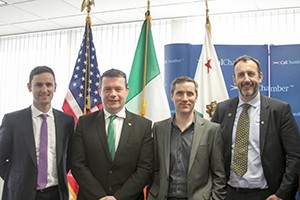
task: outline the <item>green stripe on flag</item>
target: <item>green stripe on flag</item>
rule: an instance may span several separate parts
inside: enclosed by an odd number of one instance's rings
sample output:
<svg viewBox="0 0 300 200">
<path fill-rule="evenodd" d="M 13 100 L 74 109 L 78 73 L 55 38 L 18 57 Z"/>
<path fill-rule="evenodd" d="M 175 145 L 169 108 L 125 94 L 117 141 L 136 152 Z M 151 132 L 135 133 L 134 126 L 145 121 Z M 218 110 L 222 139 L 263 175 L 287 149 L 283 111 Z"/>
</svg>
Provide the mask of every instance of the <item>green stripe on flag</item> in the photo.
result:
<svg viewBox="0 0 300 200">
<path fill-rule="evenodd" d="M 145 20 L 143 24 L 141 32 L 135 54 L 129 77 L 128 83 L 130 91 L 126 100 L 126 104 L 128 102 L 142 91 L 143 87 L 144 70 L 145 48 L 146 44 L 146 40 L 147 22 L 148 24 L 148 50 L 146 72 L 146 84 L 148 83 L 161 73 L 160 72 L 153 41 L 152 33 L 150 23 L 150 21 L 146 20 Z"/>
</svg>

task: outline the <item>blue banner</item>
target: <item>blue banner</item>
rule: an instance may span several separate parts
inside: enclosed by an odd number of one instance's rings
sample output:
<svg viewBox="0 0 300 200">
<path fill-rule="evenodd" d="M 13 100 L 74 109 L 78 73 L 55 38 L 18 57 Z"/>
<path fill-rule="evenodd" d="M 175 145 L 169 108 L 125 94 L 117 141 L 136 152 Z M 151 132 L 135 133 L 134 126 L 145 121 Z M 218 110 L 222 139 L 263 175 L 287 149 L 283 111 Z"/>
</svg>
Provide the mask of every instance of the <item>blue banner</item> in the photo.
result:
<svg viewBox="0 0 300 200">
<path fill-rule="evenodd" d="M 271 97 L 279 99 L 289 103 L 291 105 L 293 113 L 299 128 L 300 126 L 300 77 L 299 79 L 300 73 L 300 45 L 278 45 L 280 46 L 271 45 L 270 48 L 270 89 L 269 87 Z"/>
</svg>

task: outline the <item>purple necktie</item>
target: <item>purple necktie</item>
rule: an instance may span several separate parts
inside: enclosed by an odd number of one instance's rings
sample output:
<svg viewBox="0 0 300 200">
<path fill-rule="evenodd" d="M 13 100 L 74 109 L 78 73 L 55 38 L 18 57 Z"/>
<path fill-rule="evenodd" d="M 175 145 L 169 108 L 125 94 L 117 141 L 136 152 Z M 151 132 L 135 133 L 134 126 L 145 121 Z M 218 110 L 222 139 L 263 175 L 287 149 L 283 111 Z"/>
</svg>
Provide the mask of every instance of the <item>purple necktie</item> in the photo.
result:
<svg viewBox="0 0 300 200">
<path fill-rule="evenodd" d="M 47 156 L 48 142 L 48 131 L 47 120 L 47 116 L 46 114 L 42 114 L 39 116 L 43 119 L 40 132 L 40 145 L 39 154 L 38 173 L 38 179 L 37 183 L 39 188 L 45 188 L 45 187 L 47 183 L 47 174 L 48 160 Z"/>
</svg>

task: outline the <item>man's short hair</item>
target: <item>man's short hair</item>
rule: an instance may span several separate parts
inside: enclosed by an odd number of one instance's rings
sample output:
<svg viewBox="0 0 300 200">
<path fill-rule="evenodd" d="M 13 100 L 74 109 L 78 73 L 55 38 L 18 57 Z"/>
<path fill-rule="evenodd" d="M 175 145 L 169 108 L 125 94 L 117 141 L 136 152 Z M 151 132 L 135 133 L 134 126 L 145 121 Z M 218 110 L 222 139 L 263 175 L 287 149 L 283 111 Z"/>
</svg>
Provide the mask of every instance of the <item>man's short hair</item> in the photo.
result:
<svg viewBox="0 0 300 200">
<path fill-rule="evenodd" d="M 111 77 L 109 78 L 118 77 L 123 77 L 125 80 L 125 85 L 126 89 L 128 86 L 127 82 L 127 78 L 126 74 L 122 71 L 117 69 L 111 68 L 113 69 L 110 69 L 104 72 L 101 76 L 100 80 L 100 84 L 99 84 L 101 88 L 102 83 L 102 79 L 105 77 Z"/>
<path fill-rule="evenodd" d="M 261 71 L 260 66 L 260 62 L 256 59 L 252 57 L 247 55 L 244 55 L 239 57 L 234 61 L 233 70 L 235 70 L 235 67 L 238 62 L 244 62 L 244 63 L 251 60 L 252 62 L 253 60 L 254 64 L 255 62 L 258 68 L 258 69 L 259 74 Z"/>
<path fill-rule="evenodd" d="M 30 84 L 33 78 L 33 76 L 38 75 L 44 73 L 49 73 L 53 75 L 54 81 L 55 82 L 56 82 L 55 79 L 55 75 L 53 71 L 50 67 L 44 66 L 38 66 L 33 69 L 32 70 L 30 73 L 29 78 L 29 82 Z"/>
<path fill-rule="evenodd" d="M 180 76 L 182 77 L 178 77 L 172 81 L 171 86 L 171 94 L 173 95 L 176 85 L 177 84 L 188 82 L 194 83 L 196 95 L 198 96 L 198 83 L 193 79 L 187 76 Z"/>
</svg>

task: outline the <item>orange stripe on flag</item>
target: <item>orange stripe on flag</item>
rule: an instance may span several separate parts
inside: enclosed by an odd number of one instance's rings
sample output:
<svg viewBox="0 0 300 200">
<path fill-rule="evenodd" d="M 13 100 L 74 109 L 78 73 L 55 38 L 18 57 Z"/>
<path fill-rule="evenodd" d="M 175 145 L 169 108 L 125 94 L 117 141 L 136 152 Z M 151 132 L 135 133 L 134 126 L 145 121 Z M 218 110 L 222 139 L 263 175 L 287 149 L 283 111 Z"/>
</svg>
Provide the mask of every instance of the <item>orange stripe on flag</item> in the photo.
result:
<svg viewBox="0 0 300 200">
<path fill-rule="evenodd" d="M 69 192 L 70 195 L 69 200 L 76 200 L 78 192 L 79 187 L 76 181 L 72 175 L 70 171 L 67 175 L 68 184 Z"/>
<path fill-rule="evenodd" d="M 147 194 L 147 187 L 148 186 L 144 187 L 143 191 L 144 193 L 144 200 L 146 200 Z"/>
</svg>

